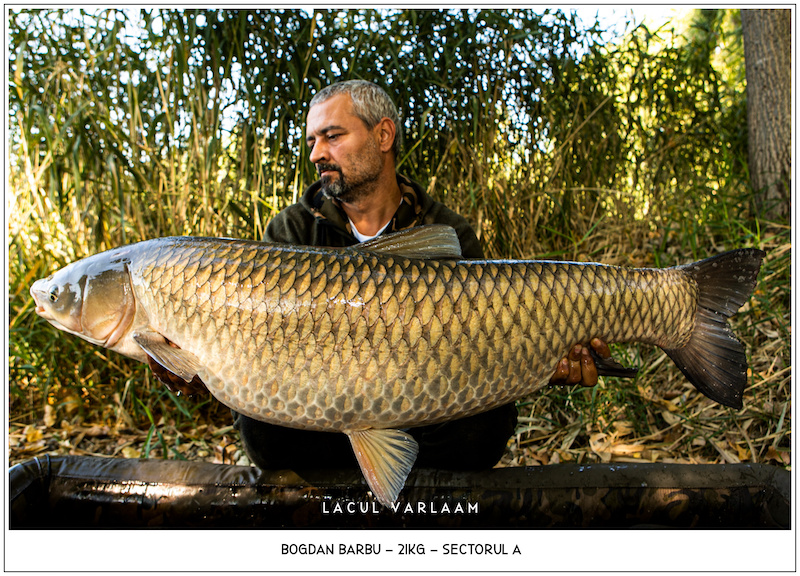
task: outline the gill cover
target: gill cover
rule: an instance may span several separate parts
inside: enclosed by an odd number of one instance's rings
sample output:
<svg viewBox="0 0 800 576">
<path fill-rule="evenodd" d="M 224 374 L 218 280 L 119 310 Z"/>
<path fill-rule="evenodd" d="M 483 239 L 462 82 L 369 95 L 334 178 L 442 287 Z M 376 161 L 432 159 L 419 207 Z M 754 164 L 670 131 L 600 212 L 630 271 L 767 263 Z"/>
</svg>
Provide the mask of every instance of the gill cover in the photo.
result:
<svg viewBox="0 0 800 576">
<path fill-rule="evenodd" d="M 37 280 L 29 290 L 36 304 L 36 312 L 57 328 L 81 337 L 88 341 L 108 348 L 113 347 L 124 334 L 134 317 L 136 307 L 127 267 L 128 261 L 117 249 L 89 257 L 71 264 L 44 279 Z"/>
</svg>

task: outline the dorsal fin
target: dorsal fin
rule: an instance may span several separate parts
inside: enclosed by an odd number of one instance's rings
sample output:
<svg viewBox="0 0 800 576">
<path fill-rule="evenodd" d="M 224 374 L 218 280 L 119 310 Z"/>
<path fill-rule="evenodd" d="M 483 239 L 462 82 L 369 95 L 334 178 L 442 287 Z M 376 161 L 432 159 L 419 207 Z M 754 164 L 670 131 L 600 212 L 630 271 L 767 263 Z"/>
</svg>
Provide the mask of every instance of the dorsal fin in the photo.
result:
<svg viewBox="0 0 800 576">
<path fill-rule="evenodd" d="M 375 238 L 351 247 L 353 249 L 409 258 L 430 259 L 462 259 L 460 243 L 456 232 L 451 226 L 437 224 L 416 227 Z"/>
</svg>

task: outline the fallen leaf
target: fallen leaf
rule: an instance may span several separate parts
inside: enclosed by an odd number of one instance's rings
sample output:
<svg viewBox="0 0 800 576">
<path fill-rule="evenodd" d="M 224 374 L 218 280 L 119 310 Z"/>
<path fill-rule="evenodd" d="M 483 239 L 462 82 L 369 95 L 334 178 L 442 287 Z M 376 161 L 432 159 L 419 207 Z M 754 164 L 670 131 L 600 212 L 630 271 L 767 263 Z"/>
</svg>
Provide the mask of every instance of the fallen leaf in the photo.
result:
<svg viewBox="0 0 800 576">
<path fill-rule="evenodd" d="M 56 422 L 56 417 L 55 410 L 52 405 L 46 404 L 44 408 L 44 414 L 43 419 L 46 427 L 51 428 Z"/>
<path fill-rule="evenodd" d="M 41 440 L 36 442 L 26 444 L 20 451 L 21 453 L 26 454 L 34 454 L 40 452 L 44 450 L 46 446 L 45 440 Z"/>
<path fill-rule="evenodd" d="M 672 411 L 666 410 L 662 410 L 661 415 L 668 425 L 674 425 L 682 419 L 680 417 L 672 413 Z"/>
<path fill-rule="evenodd" d="M 43 433 L 31 425 L 27 425 L 24 431 L 27 443 L 32 444 L 39 441 L 43 438 Z"/>
<path fill-rule="evenodd" d="M 77 410 L 80 405 L 80 399 L 73 395 L 68 395 L 64 400 L 63 405 L 65 410 L 68 415 L 70 415 L 76 410 Z"/>
<path fill-rule="evenodd" d="M 613 425 L 616 435 L 620 436 L 624 436 L 629 434 L 633 432 L 634 430 L 632 423 L 628 421 L 614 421 Z"/>
<path fill-rule="evenodd" d="M 590 448 L 596 455 L 600 457 L 602 462 L 610 462 L 611 454 L 606 449 L 607 444 L 605 440 L 608 436 L 604 433 L 597 433 L 590 436 Z M 552 459 L 550 463 L 553 463 Z"/>
<path fill-rule="evenodd" d="M 706 445 L 706 440 L 703 436 L 698 436 L 692 440 L 692 446 L 698 447 L 702 447 Z"/>
<path fill-rule="evenodd" d="M 91 437 L 94 436 L 105 436 L 109 434 L 109 427 L 107 426 L 94 425 L 86 430 L 86 435 Z"/>
<path fill-rule="evenodd" d="M 791 455 L 790 451 L 782 450 L 777 450 L 774 446 L 770 446 L 767 450 L 766 457 L 769 460 L 774 460 L 780 462 L 784 465 L 791 465 Z"/>
<path fill-rule="evenodd" d="M 141 457 L 141 451 L 131 446 L 127 446 L 122 449 L 122 453 L 125 458 L 130 458 L 135 459 Z"/>
<path fill-rule="evenodd" d="M 751 454 L 749 448 L 740 446 L 737 442 L 737 444 L 733 444 L 737 451 L 739 459 L 742 461 L 749 461 L 751 458 Z"/>
<path fill-rule="evenodd" d="M 724 448 L 718 441 L 710 440 L 711 445 L 715 448 L 725 461 L 726 463 L 735 464 L 741 463 L 740 459 L 735 455 L 729 451 Z"/>
<path fill-rule="evenodd" d="M 235 444 L 229 443 L 226 437 L 223 437 L 222 442 L 214 447 L 215 456 L 214 463 L 229 464 L 233 462 L 233 456 L 236 450 Z"/>
</svg>

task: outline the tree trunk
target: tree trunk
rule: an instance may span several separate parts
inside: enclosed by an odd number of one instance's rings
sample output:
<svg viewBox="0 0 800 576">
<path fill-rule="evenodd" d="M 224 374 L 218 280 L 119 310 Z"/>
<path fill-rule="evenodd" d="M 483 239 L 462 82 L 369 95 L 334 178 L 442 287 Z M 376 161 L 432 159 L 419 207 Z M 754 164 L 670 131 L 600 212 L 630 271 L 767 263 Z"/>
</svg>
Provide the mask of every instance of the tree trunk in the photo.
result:
<svg viewBox="0 0 800 576">
<path fill-rule="evenodd" d="M 751 183 L 755 191 L 757 206 L 768 219 L 783 219 L 790 215 L 791 155 L 791 10 L 746 10 L 742 9 L 741 14 L 745 59 L 748 129 L 748 159 Z"/>
</svg>

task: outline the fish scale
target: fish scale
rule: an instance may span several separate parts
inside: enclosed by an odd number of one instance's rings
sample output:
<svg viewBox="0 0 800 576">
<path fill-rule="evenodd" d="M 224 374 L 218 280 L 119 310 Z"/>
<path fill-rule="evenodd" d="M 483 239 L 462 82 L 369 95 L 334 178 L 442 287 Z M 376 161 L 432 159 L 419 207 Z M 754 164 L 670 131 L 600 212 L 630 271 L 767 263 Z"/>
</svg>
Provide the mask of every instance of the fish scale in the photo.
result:
<svg viewBox="0 0 800 576">
<path fill-rule="evenodd" d="M 693 325 L 697 291 L 695 280 L 675 270 L 636 270 L 553 262 L 428 261 L 342 251 L 335 254 L 212 239 L 187 241 L 163 241 L 130 265 L 138 299 L 146 305 L 152 326 L 180 348 L 196 355 L 206 368 L 200 377 L 219 400 L 254 418 L 315 430 L 340 430 L 344 427 L 406 427 L 446 420 L 456 404 L 459 415 L 472 414 L 501 404 L 544 385 L 569 346 L 596 336 L 609 341 L 643 341 L 675 349 L 687 341 Z M 354 404 L 335 401 L 342 396 L 364 398 L 361 414 Z"/>
<path fill-rule="evenodd" d="M 557 363 L 573 345 L 598 337 L 607 342 L 643 342 L 661 346 L 698 390 L 725 405 L 740 409 L 747 378 L 747 356 L 726 321 L 751 296 L 764 253 L 753 249 L 734 250 L 696 263 L 660 270 L 546 261 L 461 260 L 456 231 L 443 226 L 426 226 L 378 238 L 355 248 L 341 250 L 281 246 L 238 240 L 188 237 L 156 239 L 114 249 L 74 263 L 31 286 L 37 313 L 59 328 L 149 364 L 159 378 L 172 388 L 193 392 L 205 386 L 219 401 L 252 418 L 290 427 L 343 432 L 348 436 L 367 482 L 379 501 L 388 505 L 396 499 L 417 455 L 417 443 L 403 428 L 433 424 L 481 412 L 535 392 L 549 381 Z"/>
</svg>

